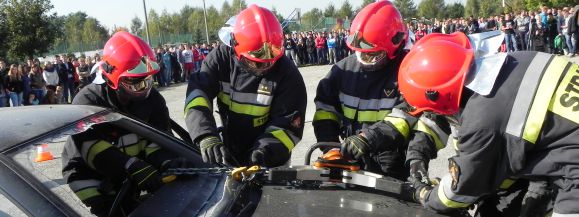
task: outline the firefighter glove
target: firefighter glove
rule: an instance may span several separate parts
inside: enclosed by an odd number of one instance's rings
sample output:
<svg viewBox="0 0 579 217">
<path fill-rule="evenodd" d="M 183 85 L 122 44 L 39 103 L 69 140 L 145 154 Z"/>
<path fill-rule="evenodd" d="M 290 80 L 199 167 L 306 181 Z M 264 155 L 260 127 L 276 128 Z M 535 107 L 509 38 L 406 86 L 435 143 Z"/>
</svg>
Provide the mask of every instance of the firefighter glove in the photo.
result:
<svg viewBox="0 0 579 217">
<path fill-rule="evenodd" d="M 203 138 L 199 143 L 203 160 L 206 163 L 212 163 L 210 164 L 216 163 L 227 164 L 227 159 L 232 158 L 228 150 L 223 143 L 219 137 L 215 136 L 208 136 Z"/>
<path fill-rule="evenodd" d="M 409 178 L 408 178 L 411 183 L 418 182 L 419 182 L 423 183 L 427 185 L 431 185 L 432 184 L 429 179 L 428 175 L 428 171 L 424 162 L 425 161 L 417 160 L 412 160 L 410 164 L 410 174 Z"/>
<path fill-rule="evenodd" d="M 251 155 L 251 160 L 254 165 L 265 165 L 266 161 L 266 150 L 261 148 L 257 148 L 259 149 L 254 150 Z"/>
<path fill-rule="evenodd" d="M 131 157 L 127 162 L 125 166 L 127 172 L 129 176 L 129 178 L 133 183 L 137 185 L 138 189 L 143 190 L 150 192 L 153 192 L 158 189 L 162 186 L 162 178 L 159 172 L 151 165 L 135 157 Z"/>
<path fill-rule="evenodd" d="M 353 158 L 357 160 L 361 158 L 371 152 L 374 151 L 372 146 L 371 145 L 365 137 L 361 135 L 355 135 L 353 136 L 348 137 L 342 142 L 341 147 L 341 154 L 344 156 Z"/>
</svg>

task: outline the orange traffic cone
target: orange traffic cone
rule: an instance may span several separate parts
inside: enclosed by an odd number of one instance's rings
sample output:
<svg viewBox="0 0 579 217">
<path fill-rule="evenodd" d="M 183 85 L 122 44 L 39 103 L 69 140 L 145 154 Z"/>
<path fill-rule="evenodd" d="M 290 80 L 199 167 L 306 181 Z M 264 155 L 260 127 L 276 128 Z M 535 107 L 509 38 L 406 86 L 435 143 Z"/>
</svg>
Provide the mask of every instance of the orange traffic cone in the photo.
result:
<svg viewBox="0 0 579 217">
<path fill-rule="evenodd" d="M 48 145 L 46 144 L 42 144 L 39 146 L 37 146 L 37 155 L 35 161 L 36 162 L 41 162 L 55 159 L 48 149 Z"/>
</svg>

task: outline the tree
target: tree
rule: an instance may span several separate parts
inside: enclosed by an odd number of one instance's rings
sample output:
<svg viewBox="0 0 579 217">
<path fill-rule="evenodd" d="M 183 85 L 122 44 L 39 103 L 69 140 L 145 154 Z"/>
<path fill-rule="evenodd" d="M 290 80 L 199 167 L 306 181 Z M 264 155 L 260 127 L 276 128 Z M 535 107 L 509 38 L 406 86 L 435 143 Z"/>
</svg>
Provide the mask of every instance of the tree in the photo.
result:
<svg viewBox="0 0 579 217">
<path fill-rule="evenodd" d="M 141 20 L 136 16 L 131 20 L 130 31 L 131 33 L 137 35 L 142 35 L 143 29 L 143 24 Z"/>
<path fill-rule="evenodd" d="M 334 7 L 333 3 L 330 3 L 326 8 L 324 11 L 324 17 L 334 17 L 336 13 L 335 6 Z"/>
<path fill-rule="evenodd" d="M 338 11 L 336 15 L 337 15 L 337 18 L 352 19 L 353 19 L 354 13 L 353 9 L 350 3 L 346 0 L 342 5 Z"/>
<path fill-rule="evenodd" d="M 479 16 L 485 17 L 494 16 L 501 14 L 502 14 L 503 10 L 502 5 L 502 1 L 500 0 L 480 0 Z"/>
<path fill-rule="evenodd" d="M 465 16 L 470 17 L 470 16 L 477 17 L 479 16 L 480 4 L 480 0 L 467 0 L 466 5 L 464 8 Z"/>
<path fill-rule="evenodd" d="M 302 29 L 307 30 L 311 30 L 317 27 L 317 26 L 321 21 L 323 17 L 323 13 L 320 9 L 314 8 L 309 11 L 305 12 L 301 17 Z"/>
<path fill-rule="evenodd" d="M 50 22 L 57 17 L 56 13 L 48 14 L 53 7 L 49 0 L 10 0 L 5 2 L 3 9 L 5 16 L 6 28 L 8 31 L 6 40 L 1 43 L 8 44 L 8 55 L 12 58 L 17 59 L 28 58 L 32 58 L 48 52 L 51 47 L 60 33 L 57 27 L 53 26 L 54 22 Z"/>
<path fill-rule="evenodd" d="M 247 8 L 247 2 L 246 4 L 245 0 L 233 0 L 231 4 L 231 7 L 234 13 L 234 15 L 239 13 L 242 10 L 246 8 Z"/>
<path fill-rule="evenodd" d="M 444 9 L 445 7 L 444 0 L 424 0 L 419 4 L 418 9 L 418 14 L 420 17 L 431 18 L 440 18 L 444 16 Z"/>
<path fill-rule="evenodd" d="M 403 18 L 410 18 L 415 17 L 416 13 L 416 6 L 413 0 L 395 0 L 394 3 L 394 4 L 396 7 L 400 12 Z"/>
<path fill-rule="evenodd" d="M 7 41 L 8 30 L 5 12 L 4 11 L 5 6 L 6 8 L 6 4 L 4 1 L 0 1 L 0 41 L 4 42 Z M 8 44 L 6 43 L 0 43 L 0 57 L 5 57 Z"/>
<path fill-rule="evenodd" d="M 360 6 L 356 11 L 358 12 L 365 7 L 370 4 L 376 2 L 376 0 L 363 0 L 361 5 Z"/>
<path fill-rule="evenodd" d="M 456 2 L 452 4 L 447 6 L 445 9 L 445 18 L 460 18 L 465 16 L 465 10 L 464 6 L 460 3 L 458 2 Z"/>
</svg>

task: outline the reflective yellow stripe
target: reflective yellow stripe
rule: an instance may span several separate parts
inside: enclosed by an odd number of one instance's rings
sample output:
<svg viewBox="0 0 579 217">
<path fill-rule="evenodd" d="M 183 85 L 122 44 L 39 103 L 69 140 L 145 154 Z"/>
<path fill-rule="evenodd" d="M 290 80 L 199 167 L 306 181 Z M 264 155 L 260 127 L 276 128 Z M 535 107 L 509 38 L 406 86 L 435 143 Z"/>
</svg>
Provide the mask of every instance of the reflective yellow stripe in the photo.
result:
<svg viewBox="0 0 579 217">
<path fill-rule="evenodd" d="M 406 138 L 404 139 L 408 139 L 410 132 L 410 128 L 408 124 L 403 118 L 389 117 L 385 117 L 384 120 L 385 121 L 389 122 L 394 125 L 399 132 Z"/>
<path fill-rule="evenodd" d="M 548 108 L 552 97 L 554 93 L 562 73 L 569 62 L 561 57 L 555 57 L 543 75 L 532 104 L 531 108 L 529 112 L 527 121 L 526 121 L 522 138 L 534 144 L 536 141 L 540 133 L 546 114 Z"/>
<path fill-rule="evenodd" d="M 260 117 L 268 114 L 271 107 L 267 106 L 260 106 L 247 104 L 243 104 L 231 101 L 230 96 L 222 92 L 221 91 L 218 95 L 218 99 L 223 103 L 229 106 L 229 109 L 233 112 L 243 114 Z"/>
<path fill-rule="evenodd" d="M 356 114 L 356 110 L 345 106 L 346 105 L 342 105 L 342 110 L 345 117 L 349 119 L 354 120 Z"/>
<path fill-rule="evenodd" d="M 209 105 L 208 100 L 203 97 L 199 96 L 201 97 L 197 97 L 190 101 L 185 108 L 184 112 L 186 116 L 188 112 L 191 108 L 198 106 L 201 106 L 209 108 Z"/>
<path fill-rule="evenodd" d="M 90 198 L 101 195 L 97 188 L 95 187 L 90 187 L 92 188 L 88 188 L 78 191 L 79 192 L 75 192 L 76 196 L 82 201 L 84 201 Z"/>
<path fill-rule="evenodd" d="M 285 132 L 282 130 L 276 130 L 271 132 L 272 135 L 283 143 L 286 147 L 290 153 L 295 146 L 294 142 L 290 139 L 286 132 Z"/>
<path fill-rule="evenodd" d="M 359 122 L 376 122 L 384 119 L 384 117 L 390 113 L 390 110 L 382 110 L 378 111 L 358 111 L 358 118 L 357 118 Z"/>
<path fill-rule="evenodd" d="M 313 121 L 327 120 L 331 120 L 335 121 L 339 123 L 339 120 L 336 114 L 323 110 L 319 110 L 317 111 L 316 111 L 314 116 Z"/>
<path fill-rule="evenodd" d="M 142 140 L 137 143 L 119 148 L 126 154 L 130 156 L 136 156 L 144 149 L 147 142 L 146 140 Z"/>
<path fill-rule="evenodd" d="M 444 205 L 447 207 L 452 208 L 464 208 L 469 206 L 470 204 L 458 202 L 451 200 L 445 195 L 442 184 L 438 186 L 438 189 L 437 194 L 439 199 L 442 203 Z"/>
<path fill-rule="evenodd" d="M 454 146 L 455 151 L 459 151 L 458 144 L 458 139 L 454 138 L 453 138 L 451 142 L 452 142 L 453 148 Z"/>
<path fill-rule="evenodd" d="M 510 179 L 507 179 L 503 180 L 503 181 L 499 187 L 501 189 L 507 189 L 514 184 L 516 180 Z"/>
<path fill-rule="evenodd" d="M 573 64 L 567 72 L 565 76 L 556 91 L 551 101 L 548 109 L 550 111 L 578 124 L 579 124 L 579 92 L 576 91 L 579 90 L 579 65 Z"/>
<path fill-rule="evenodd" d="M 414 128 L 414 130 L 423 132 L 433 137 L 436 147 L 439 150 L 444 148 L 445 146 L 446 145 L 442 143 L 438 135 L 431 129 L 426 124 L 419 120 L 415 125 Z"/>
<path fill-rule="evenodd" d="M 146 146 L 145 151 L 146 156 L 148 156 L 153 153 L 161 149 L 159 148 L 161 147 L 155 147 L 149 148 L 151 147 L 147 147 Z"/>
<path fill-rule="evenodd" d="M 95 168 L 93 162 L 96 155 L 109 148 L 113 146 L 109 142 L 102 140 L 100 140 L 100 141 L 91 146 L 88 152 L 87 159 L 86 159 L 88 164 L 91 168 Z"/>
</svg>

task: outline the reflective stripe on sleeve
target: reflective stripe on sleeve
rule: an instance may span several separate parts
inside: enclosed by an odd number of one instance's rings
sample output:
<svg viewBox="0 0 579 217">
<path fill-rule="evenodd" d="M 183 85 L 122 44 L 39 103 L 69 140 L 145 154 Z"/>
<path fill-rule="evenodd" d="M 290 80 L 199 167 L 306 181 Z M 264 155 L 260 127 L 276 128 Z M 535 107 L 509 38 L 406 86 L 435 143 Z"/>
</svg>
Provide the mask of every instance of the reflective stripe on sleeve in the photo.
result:
<svg viewBox="0 0 579 217">
<path fill-rule="evenodd" d="M 208 102 L 210 102 L 208 97 L 202 90 L 196 89 L 191 92 L 187 97 L 186 101 L 185 102 L 184 115 L 186 116 L 189 110 L 192 108 L 199 106 L 209 108 L 207 109 L 212 110 L 212 104 Z"/>
<path fill-rule="evenodd" d="M 408 139 L 410 132 L 410 128 L 408 124 L 405 120 L 406 119 L 388 116 L 384 118 L 384 121 L 391 123 L 398 131 L 400 133 L 404 136 L 404 138 L 408 140 Z"/>
<path fill-rule="evenodd" d="M 452 179 L 449 175 L 445 175 L 442 179 L 438 187 L 437 196 L 444 206 L 451 208 L 464 208 L 469 206 L 479 198 L 477 197 L 458 195 L 451 191 L 451 185 Z"/>
<path fill-rule="evenodd" d="M 512 179 L 506 179 L 500 184 L 499 188 L 502 189 L 507 189 L 514 184 L 516 180 Z"/>
<path fill-rule="evenodd" d="M 439 129 L 435 122 L 423 117 L 421 117 L 418 121 L 414 127 L 414 130 L 423 132 L 431 136 L 433 139 L 435 143 L 437 150 L 443 149 L 448 139 L 448 135 L 443 131 Z"/>
<path fill-rule="evenodd" d="M 112 144 L 106 141 L 102 140 L 101 140 L 88 147 L 86 147 L 87 151 L 86 157 L 85 159 L 87 163 L 90 167 L 94 169 L 95 168 L 93 162 L 95 157 L 100 153 L 106 150 L 107 149 L 112 147 Z M 85 147 L 85 146 L 84 143 L 82 148 L 84 151 Z"/>
<path fill-rule="evenodd" d="M 323 110 L 320 110 L 316 111 L 313 119 L 314 123 L 315 121 L 326 120 L 331 120 L 339 123 L 340 122 L 337 115 L 331 112 Z"/>
<path fill-rule="evenodd" d="M 101 194 L 96 187 L 92 187 L 84 189 L 73 193 L 82 201 L 86 201 L 86 200 L 96 196 L 102 195 Z"/>
<path fill-rule="evenodd" d="M 265 130 L 271 134 L 283 144 L 288 150 L 291 153 L 296 144 L 301 140 L 290 132 L 288 133 L 287 131 L 277 127 L 267 127 L 269 128 Z"/>
</svg>

